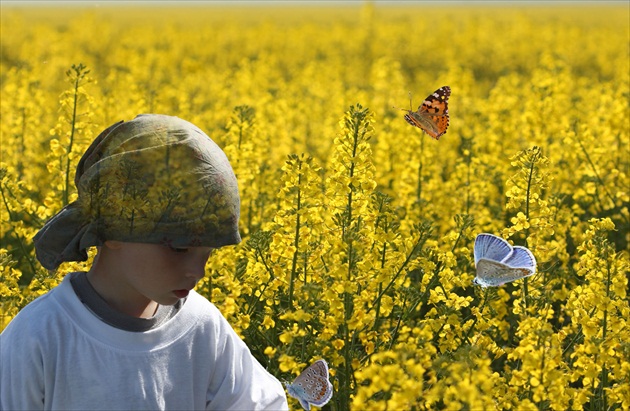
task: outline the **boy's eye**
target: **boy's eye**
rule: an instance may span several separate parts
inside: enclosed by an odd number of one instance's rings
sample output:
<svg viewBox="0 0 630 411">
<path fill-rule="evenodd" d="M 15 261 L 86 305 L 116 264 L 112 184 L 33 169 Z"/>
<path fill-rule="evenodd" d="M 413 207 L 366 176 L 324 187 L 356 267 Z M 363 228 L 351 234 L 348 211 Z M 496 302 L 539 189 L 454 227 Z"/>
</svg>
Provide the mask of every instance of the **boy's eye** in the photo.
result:
<svg viewBox="0 0 630 411">
<path fill-rule="evenodd" d="M 178 253 L 184 253 L 188 251 L 188 248 L 182 248 L 172 247 L 168 247 L 172 250 L 171 251 Z"/>
</svg>

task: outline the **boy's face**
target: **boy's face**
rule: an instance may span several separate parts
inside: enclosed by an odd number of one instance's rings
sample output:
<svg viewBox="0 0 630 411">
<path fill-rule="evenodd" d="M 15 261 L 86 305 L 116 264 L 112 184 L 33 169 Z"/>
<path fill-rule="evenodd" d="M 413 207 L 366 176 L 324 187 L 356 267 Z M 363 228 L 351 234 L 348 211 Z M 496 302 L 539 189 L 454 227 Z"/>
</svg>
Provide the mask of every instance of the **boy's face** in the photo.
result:
<svg viewBox="0 0 630 411">
<path fill-rule="evenodd" d="M 120 268 L 118 276 L 120 276 L 118 285 L 121 292 L 154 301 L 162 305 L 174 305 L 178 300 L 187 296 L 189 292 L 205 274 L 205 265 L 212 251 L 211 247 L 197 247 L 175 248 L 161 245 L 140 243 L 108 242 L 107 246 L 112 250 Z"/>
</svg>

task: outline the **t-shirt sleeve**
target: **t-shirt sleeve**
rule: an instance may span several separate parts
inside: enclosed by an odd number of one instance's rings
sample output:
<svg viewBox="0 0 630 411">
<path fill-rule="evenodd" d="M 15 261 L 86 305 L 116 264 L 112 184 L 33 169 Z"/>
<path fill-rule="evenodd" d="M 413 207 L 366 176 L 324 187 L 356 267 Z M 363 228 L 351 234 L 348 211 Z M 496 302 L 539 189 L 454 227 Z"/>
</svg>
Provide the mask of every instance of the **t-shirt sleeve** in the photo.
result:
<svg viewBox="0 0 630 411">
<path fill-rule="evenodd" d="M 32 338 L 32 334 L 28 330 L 31 324 L 25 324 L 24 314 L 19 313 L 0 335 L 0 410 L 40 410 L 44 408 L 44 375 L 41 346 L 37 339 Z"/>
<path fill-rule="evenodd" d="M 286 395 L 280 382 L 265 370 L 263 366 L 255 359 L 245 344 L 227 322 L 219 312 L 219 343 L 216 354 L 216 365 L 208 392 L 206 410 L 288 410 L 288 405 Z"/>
</svg>

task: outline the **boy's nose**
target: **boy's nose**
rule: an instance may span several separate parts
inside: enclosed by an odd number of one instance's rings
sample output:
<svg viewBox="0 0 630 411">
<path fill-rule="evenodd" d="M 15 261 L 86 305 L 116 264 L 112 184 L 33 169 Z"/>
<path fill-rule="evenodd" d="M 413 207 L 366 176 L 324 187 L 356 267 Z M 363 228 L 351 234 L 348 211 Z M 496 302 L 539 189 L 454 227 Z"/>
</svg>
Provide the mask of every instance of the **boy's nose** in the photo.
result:
<svg viewBox="0 0 630 411">
<path fill-rule="evenodd" d="M 193 263 L 189 264 L 185 268 L 186 277 L 193 279 L 195 283 L 202 279 L 205 275 L 205 260 L 201 261 L 198 260 Z"/>
<path fill-rule="evenodd" d="M 197 282 L 202 279 L 205 275 L 205 269 L 206 263 L 211 253 L 211 249 L 196 249 L 186 268 L 186 276 L 193 279 Z"/>
</svg>

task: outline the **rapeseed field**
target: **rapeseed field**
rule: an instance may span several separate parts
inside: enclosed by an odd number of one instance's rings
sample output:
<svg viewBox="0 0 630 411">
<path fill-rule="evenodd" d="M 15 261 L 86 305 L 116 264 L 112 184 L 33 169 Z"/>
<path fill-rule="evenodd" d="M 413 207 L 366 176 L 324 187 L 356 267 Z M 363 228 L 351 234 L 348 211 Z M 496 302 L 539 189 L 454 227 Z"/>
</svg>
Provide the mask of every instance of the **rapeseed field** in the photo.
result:
<svg viewBox="0 0 630 411">
<path fill-rule="evenodd" d="M 338 410 L 605 410 L 630 408 L 630 306 L 628 300 L 630 220 L 629 10 L 627 5 L 569 4 L 546 6 L 459 5 L 352 3 L 336 7 L 222 6 L 202 4 L 184 7 L 2 7 L 1 67 L 1 168 L 0 330 L 29 302 L 56 286 L 67 272 L 86 269 L 86 263 L 68 263 L 49 273 L 35 260 L 32 238 L 46 220 L 77 196 L 72 182 L 77 161 L 101 129 L 144 112 L 175 115 L 198 125 L 224 149 L 236 172 L 242 197 L 241 220 L 242 244 L 216 251 L 197 290 L 216 304 L 269 372 L 289 382 L 314 359 L 327 359 L 335 392 L 325 409 Z M 532 250 L 538 262 L 537 275 L 498 287 L 474 286 L 473 241 L 482 232 L 493 233 Z M 406 123 L 399 108 L 415 110 L 426 96 L 445 85 L 451 86 L 449 130 L 438 141 Z"/>
</svg>

